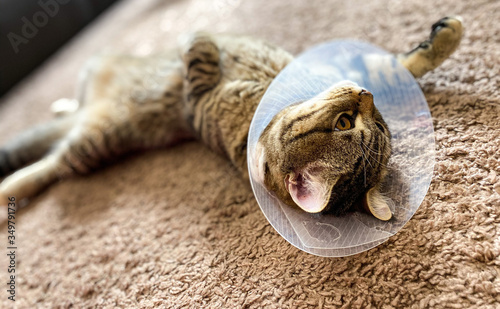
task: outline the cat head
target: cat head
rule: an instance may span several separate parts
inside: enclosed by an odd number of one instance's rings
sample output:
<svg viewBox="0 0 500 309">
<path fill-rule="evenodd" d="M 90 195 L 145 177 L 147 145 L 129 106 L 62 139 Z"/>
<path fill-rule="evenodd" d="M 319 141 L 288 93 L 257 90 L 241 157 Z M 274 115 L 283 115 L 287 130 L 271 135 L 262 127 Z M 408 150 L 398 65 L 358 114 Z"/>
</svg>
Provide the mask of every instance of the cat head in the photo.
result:
<svg viewBox="0 0 500 309">
<path fill-rule="evenodd" d="M 377 218 L 383 220 L 389 220 L 392 215 L 385 199 L 379 192 L 379 186 L 386 174 L 386 167 L 391 152 L 390 133 L 386 124 L 373 104 L 373 95 L 368 91 L 351 82 L 343 82 L 333 86 L 310 100 L 289 106 L 277 114 L 265 129 L 259 139 L 254 156 L 254 176 L 286 204 L 295 205 L 310 213 L 324 212 L 341 215 L 361 205 Z"/>
</svg>

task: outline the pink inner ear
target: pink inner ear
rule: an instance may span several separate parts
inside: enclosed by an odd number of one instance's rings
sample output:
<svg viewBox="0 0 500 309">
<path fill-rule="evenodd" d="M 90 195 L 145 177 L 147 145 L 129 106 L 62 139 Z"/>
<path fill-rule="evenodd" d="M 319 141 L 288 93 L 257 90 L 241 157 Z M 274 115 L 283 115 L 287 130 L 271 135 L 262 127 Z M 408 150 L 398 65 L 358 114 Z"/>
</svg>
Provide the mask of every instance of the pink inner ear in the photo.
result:
<svg viewBox="0 0 500 309">
<path fill-rule="evenodd" d="M 297 205 L 305 211 L 311 213 L 316 213 L 322 211 L 326 207 L 328 199 L 326 196 L 325 186 L 323 185 L 317 180 L 306 174 L 298 173 L 294 177 L 286 176 L 285 181 L 285 186 L 293 200 Z"/>
</svg>

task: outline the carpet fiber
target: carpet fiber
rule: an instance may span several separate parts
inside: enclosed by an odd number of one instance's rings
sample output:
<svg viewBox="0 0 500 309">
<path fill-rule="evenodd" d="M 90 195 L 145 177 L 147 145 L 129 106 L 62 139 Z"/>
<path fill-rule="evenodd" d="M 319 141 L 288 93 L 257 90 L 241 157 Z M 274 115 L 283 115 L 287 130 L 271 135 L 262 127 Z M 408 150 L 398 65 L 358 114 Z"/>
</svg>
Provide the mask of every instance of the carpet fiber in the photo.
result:
<svg viewBox="0 0 500 309">
<path fill-rule="evenodd" d="M 94 53 L 103 51 L 126 52 L 142 55 L 172 47 L 180 33 L 202 29 L 213 32 L 245 33 L 263 38 L 294 53 L 298 53 L 315 44 L 335 38 L 352 38 L 367 41 L 391 51 L 407 51 L 428 36 L 431 24 L 446 15 L 455 14 L 464 17 L 466 30 L 459 50 L 438 69 L 419 80 L 430 107 L 436 132 L 436 164 L 430 190 L 414 217 L 400 232 L 378 247 L 358 255 L 342 258 L 321 258 L 299 251 L 284 240 L 269 224 L 259 209 L 249 185 L 240 179 L 227 162 L 198 143 L 192 142 L 171 149 L 133 155 L 92 175 L 56 184 L 18 211 L 16 216 L 17 254 L 16 308 L 459 308 L 500 308 L 500 46 L 500 1 L 381 1 L 249 1 L 231 0 L 155 1 L 123 0 L 102 16 L 0 102 L 0 144 L 29 126 L 50 119 L 49 104 L 60 97 L 73 97 L 79 66 Z M 0 259 L 1 308 L 14 307 L 6 292 L 7 258 L 4 253 Z M 0 226 L 0 241 L 6 245 L 7 227 L 5 221 Z"/>
</svg>

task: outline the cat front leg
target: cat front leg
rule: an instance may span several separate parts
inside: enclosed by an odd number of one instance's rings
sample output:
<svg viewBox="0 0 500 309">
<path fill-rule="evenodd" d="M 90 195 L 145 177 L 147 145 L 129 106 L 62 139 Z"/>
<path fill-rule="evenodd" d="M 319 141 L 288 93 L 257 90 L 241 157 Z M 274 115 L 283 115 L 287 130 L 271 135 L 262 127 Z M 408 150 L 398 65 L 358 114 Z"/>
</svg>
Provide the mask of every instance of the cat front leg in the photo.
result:
<svg viewBox="0 0 500 309">
<path fill-rule="evenodd" d="M 209 34 L 198 32 L 180 37 L 179 41 L 181 57 L 183 62 L 184 86 L 184 95 L 188 103 L 195 103 L 203 94 L 217 85 L 221 78 L 221 73 L 219 65 L 220 56 L 218 47 Z"/>
<path fill-rule="evenodd" d="M 454 52 L 460 43 L 463 32 L 462 17 L 455 16 L 457 17 L 446 17 L 433 24 L 431 33 L 429 39 L 421 43 L 414 49 L 409 52 L 397 55 L 397 59 L 412 73 L 414 77 L 419 77 L 436 68 Z"/>
</svg>

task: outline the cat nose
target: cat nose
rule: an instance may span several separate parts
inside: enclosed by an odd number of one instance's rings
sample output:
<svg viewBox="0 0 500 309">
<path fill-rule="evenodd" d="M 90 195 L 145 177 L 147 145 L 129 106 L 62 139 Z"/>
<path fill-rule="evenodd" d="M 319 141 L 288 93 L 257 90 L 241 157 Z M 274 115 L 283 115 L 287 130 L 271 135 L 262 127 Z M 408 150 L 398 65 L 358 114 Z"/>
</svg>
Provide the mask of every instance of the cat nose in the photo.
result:
<svg viewBox="0 0 500 309">
<path fill-rule="evenodd" d="M 359 101 L 357 102 L 358 108 L 359 111 L 363 114 L 369 115 L 372 116 L 374 111 L 374 106 L 373 97 L 372 93 L 365 89 L 362 89 L 359 93 Z"/>
</svg>

